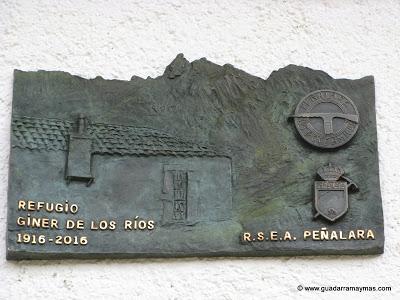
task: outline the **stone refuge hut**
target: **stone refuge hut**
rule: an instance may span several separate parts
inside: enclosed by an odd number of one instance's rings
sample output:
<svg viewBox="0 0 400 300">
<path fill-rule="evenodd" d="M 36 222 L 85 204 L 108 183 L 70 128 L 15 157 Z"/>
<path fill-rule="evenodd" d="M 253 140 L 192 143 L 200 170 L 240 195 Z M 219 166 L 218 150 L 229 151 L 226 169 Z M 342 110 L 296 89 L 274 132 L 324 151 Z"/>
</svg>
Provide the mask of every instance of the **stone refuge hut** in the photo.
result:
<svg viewBox="0 0 400 300">
<path fill-rule="evenodd" d="M 149 213 L 163 225 L 174 224 L 192 225 L 198 222 L 216 222 L 230 219 L 232 211 L 231 160 L 228 156 L 215 150 L 209 146 L 202 146 L 186 140 L 155 129 L 140 127 L 94 123 L 89 122 L 82 114 L 76 122 L 64 120 L 14 116 L 12 122 L 12 146 L 14 150 L 9 162 L 24 161 L 13 168 L 30 168 L 33 177 L 29 178 L 22 170 L 15 169 L 18 180 L 16 184 L 22 195 L 36 189 L 28 188 L 34 182 L 43 187 L 51 183 L 59 187 L 56 197 L 73 198 L 79 202 L 95 201 L 96 197 L 108 195 L 112 204 L 112 199 L 119 198 L 119 203 L 126 203 L 126 207 Z M 86 197 L 78 200 L 74 196 L 83 193 Z M 25 197 L 40 197 L 40 195 L 25 194 Z"/>
</svg>

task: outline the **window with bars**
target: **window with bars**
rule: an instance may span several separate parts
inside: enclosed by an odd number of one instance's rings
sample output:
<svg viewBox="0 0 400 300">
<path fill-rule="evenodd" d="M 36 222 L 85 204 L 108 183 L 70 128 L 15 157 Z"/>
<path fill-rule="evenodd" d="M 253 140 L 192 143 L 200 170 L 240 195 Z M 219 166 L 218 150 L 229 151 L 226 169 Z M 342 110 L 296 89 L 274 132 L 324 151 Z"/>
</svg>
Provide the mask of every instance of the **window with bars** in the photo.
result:
<svg viewBox="0 0 400 300">
<path fill-rule="evenodd" d="M 183 221 L 187 219 L 187 187 L 188 179 L 187 172 L 183 171 L 177 171 L 173 171 L 173 216 L 174 220 L 179 221 Z"/>
</svg>

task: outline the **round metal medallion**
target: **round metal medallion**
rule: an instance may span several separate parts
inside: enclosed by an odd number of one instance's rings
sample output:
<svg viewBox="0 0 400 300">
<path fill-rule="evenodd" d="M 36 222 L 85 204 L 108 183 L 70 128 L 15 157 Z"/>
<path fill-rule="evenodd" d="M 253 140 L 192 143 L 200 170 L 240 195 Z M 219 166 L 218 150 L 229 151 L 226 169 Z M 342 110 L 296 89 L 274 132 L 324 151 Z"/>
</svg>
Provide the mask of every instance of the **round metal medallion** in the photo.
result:
<svg viewBox="0 0 400 300">
<path fill-rule="evenodd" d="M 293 116 L 296 128 L 304 140 L 317 147 L 324 148 L 337 148 L 347 143 L 356 134 L 359 124 L 359 114 L 357 108 L 350 98 L 339 92 L 331 90 L 316 90 L 303 98 L 298 105 Z"/>
</svg>

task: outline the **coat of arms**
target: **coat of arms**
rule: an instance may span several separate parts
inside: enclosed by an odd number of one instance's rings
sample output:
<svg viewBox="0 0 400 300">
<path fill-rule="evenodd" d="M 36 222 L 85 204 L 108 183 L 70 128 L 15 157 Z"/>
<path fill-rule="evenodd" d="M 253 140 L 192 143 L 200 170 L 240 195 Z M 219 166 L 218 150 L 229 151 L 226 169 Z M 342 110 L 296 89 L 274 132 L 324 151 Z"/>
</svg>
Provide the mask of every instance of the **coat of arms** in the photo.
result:
<svg viewBox="0 0 400 300">
<path fill-rule="evenodd" d="M 344 176 L 344 169 L 339 166 L 335 166 L 330 163 L 327 165 L 318 169 L 317 173 L 323 181 L 315 181 L 315 194 L 314 205 L 316 212 L 314 218 L 321 216 L 330 221 L 333 222 L 345 215 L 348 210 L 348 192 L 358 192 L 358 186 L 350 179 Z"/>
</svg>

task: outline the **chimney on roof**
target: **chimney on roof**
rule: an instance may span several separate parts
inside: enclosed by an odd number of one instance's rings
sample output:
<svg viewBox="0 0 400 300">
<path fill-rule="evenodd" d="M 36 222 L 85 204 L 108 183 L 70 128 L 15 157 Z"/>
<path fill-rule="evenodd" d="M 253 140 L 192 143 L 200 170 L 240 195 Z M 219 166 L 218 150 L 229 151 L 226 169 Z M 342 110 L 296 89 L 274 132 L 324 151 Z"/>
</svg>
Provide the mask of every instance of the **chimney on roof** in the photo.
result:
<svg viewBox="0 0 400 300">
<path fill-rule="evenodd" d="M 68 153 L 66 167 L 66 179 L 68 184 L 72 181 L 82 181 L 86 182 L 86 185 L 89 186 L 93 183 L 94 179 L 92 172 L 92 138 L 87 132 L 87 126 L 88 124 L 86 116 L 80 113 L 77 122 L 77 131 L 69 133 L 68 146 Z"/>
<path fill-rule="evenodd" d="M 86 133 L 87 125 L 87 119 L 85 115 L 81 113 L 78 118 L 78 134 L 82 135 Z"/>
</svg>

